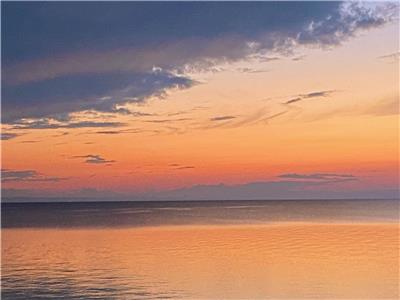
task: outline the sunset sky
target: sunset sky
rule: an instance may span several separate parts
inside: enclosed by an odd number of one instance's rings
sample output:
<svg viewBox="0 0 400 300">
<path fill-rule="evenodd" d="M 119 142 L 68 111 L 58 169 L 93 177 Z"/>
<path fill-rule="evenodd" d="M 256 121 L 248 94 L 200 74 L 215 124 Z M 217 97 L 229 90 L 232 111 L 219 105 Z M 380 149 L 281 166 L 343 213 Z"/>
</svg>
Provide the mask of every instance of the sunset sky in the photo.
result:
<svg viewBox="0 0 400 300">
<path fill-rule="evenodd" d="M 393 2 L 366 3 L 350 2 L 255 2 L 251 3 L 151 2 L 2 2 L 2 191 L 4 197 L 86 197 L 114 199 L 230 199 L 343 198 L 398 198 L 399 52 L 399 6 Z"/>
</svg>

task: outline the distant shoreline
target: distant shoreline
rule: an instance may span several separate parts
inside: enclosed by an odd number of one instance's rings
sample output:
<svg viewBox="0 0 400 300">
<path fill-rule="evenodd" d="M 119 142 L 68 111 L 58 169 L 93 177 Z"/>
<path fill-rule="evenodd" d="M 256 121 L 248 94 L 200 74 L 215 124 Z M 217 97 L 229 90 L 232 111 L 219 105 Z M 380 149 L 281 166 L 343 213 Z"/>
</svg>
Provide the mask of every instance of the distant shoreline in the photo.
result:
<svg viewBox="0 0 400 300">
<path fill-rule="evenodd" d="M 308 199 L 304 198 L 298 199 L 294 198 L 288 199 L 253 199 L 217 200 L 213 199 L 207 200 L 204 199 L 200 200 L 175 200 L 169 199 L 139 200 L 121 199 L 113 200 L 97 198 L 71 198 L 51 197 L 47 198 L 43 197 L 37 197 L 27 198 L 23 197 L 13 198 L 3 197 L 5 198 L 1 198 L 1 204 L 34 204 L 71 203 L 151 203 L 182 203 L 189 202 L 193 203 L 200 202 L 240 202 L 247 201 L 252 202 L 275 201 L 400 201 L 400 198 L 329 198 L 325 199 L 317 198 Z"/>
</svg>

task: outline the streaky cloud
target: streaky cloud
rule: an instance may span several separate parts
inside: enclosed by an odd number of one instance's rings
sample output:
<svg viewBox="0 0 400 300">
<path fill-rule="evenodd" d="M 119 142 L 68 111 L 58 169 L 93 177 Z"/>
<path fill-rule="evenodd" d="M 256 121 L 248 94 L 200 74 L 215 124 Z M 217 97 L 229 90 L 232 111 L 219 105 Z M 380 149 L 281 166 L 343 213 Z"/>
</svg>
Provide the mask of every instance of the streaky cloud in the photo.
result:
<svg viewBox="0 0 400 300">
<path fill-rule="evenodd" d="M 95 134 L 114 135 L 122 134 L 126 134 L 133 133 L 133 134 L 150 132 L 154 133 L 155 131 L 156 130 L 152 130 L 137 128 L 130 128 L 132 129 L 116 130 L 102 130 L 94 132 L 92 133 Z"/>
<path fill-rule="evenodd" d="M 1 169 L 1 181 L 4 182 L 56 182 L 69 179 L 69 178 L 64 177 L 46 176 L 40 173 L 35 170 L 21 170 L 5 169 Z"/>
<path fill-rule="evenodd" d="M 179 118 L 177 119 L 161 119 L 147 120 L 143 120 L 143 122 L 150 123 L 169 123 L 178 122 L 189 121 L 193 119 L 191 118 Z"/>
<path fill-rule="evenodd" d="M 355 176 L 351 174 L 345 174 L 325 173 L 318 173 L 304 174 L 292 173 L 288 173 L 286 174 L 282 174 L 277 177 L 282 178 L 291 179 L 312 180 L 333 181 L 352 180 L 356 180 L 359 179 Z"/>
<path fill-rule="evenodd" d="M 171 163 L 173 164 L 169 164 L 168 167 L 172 168 L 172 170 L 181 170 L 194 169 L 195 167 L 193 166 L 183 165 L 176 163 Z"/>
<path fill-rule="evenodd" d="M 331 95 L 332 93 L 337 92 L 334 90 L 328 90 L 324 91 L 319 91 L 302 94 L 297 95 L 293 98 L 284 103 L 285 104 L 290 104 L 304 100 L 312 98 L 316 98 L 327 97 Z"/>
<path fill-rule="evenodd" d="M 116 127 L 120 127 L 126 125 L 125 123 L 117 122 L 103 122 L 85 121 L 65 123 L 61 123 L 57 122 L 53 123 L 48 119 L 39 119 L 41 120 L 28 121 L 24 121 L 17 123 L 13 124 L 13 129 L 57 129 L 80 128 L 101 128 Z"/>
<path fill-rule="evenodd" d="M 219 116 L 211 118 L 210 117 L 210 121 L 221 121 L 235 119 L 236 117 L 237 116 L 233 116 L 227 115 L 229 116 Z"/>
<path fill-rule="evenodd" d="M 108 160 L 104 158 L 99 155 L 95 154 L 87 154 L 89 155 L 73 156 L 70 158 L 83 158 L 85 159 L 85 163 L 92 164 L 106 164 L 113 163 L 116 161 L 114 160 Z"/>
<path fill-rule="evenodd" d="M 280 116 L 284 115 L 284 114 L 288 113 L 288 110 L 284 111 L 283 111 L 267 116 L 264 120 L 264 121 L 268 121 L 279 117 Z"/>
<path fill-rule="evenodd" d="M 176 170 L 180 170 L 193 169 L 196 167 L 192 166 L 181 166 L 173 169 Z"/>
<path fill-rule="evenodd" d="M 306 55 L 299 55 L 301 56 L 296 56 L 290 59 L 293 61 L 300 61 L 305 59 L 306 57 Z"/>
<path fill-rule="evenodd" d="M 264 73 L 269 72 L 269 70 L 259 69 L 246 68 L 248 67 L 244 68 L 240 68 L 236 69 L 238 72 L 251 74 Z"/>
<path fill-rule="evenodd" d="M 390 97 L 377 102 L 377 103 L 366 108 L 366 109 L 362 112 L 369 115 L 379 116 L 396 115 L 400 113 L 400 105 L 398 97 L 394 96 L 396 97 Z"/>
<path fill-rule="evenodd" d="M 41 140 L 24 140 L 26 141 L 21 141 L 18 143 L 29 144 L 41 142 Z"/>
<path fill-rule="evenodd" d="M 400 51 L 392 53 L 391 53 L 384 55 L 378 57 L 378 58 L 383 59 L 388 59 L 386 58 L 393 59 L 400 59 Z"/>
<path fill-rule="evenodd" d="M 0 136 L 1 137 L 0 139 L 3 140 L 8 140 L 13 139 L 19 136 L 20 136 L 20 134 L 8 132 L 2 132 Z"/>
</svg>

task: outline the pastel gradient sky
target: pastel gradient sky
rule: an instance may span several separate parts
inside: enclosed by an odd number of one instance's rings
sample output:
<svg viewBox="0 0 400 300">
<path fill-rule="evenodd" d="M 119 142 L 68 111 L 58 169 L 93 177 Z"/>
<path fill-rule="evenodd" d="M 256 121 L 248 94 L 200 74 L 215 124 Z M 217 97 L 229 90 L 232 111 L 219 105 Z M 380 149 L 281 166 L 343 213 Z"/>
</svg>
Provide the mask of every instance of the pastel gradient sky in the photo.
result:
<svg viewBox="0 0 400 300">
<path fill-rule="evenodd" d="M 230 2 L 118 2 L 2 2 L 2 191 L 4 197 L 57 197 L 117 199 L 249 199 L 334 198 L 397 198 L 399 194 L 398 153 L 399 131 L 399 6 L 393 2 Z"/>
</svg>

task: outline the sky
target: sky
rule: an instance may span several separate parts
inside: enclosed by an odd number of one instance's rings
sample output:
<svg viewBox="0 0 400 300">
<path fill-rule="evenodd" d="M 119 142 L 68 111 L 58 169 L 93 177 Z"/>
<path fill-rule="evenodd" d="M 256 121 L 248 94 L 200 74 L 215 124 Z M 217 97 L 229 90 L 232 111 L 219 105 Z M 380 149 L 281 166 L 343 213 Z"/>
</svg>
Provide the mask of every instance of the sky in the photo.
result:
<svg viewBox="0 0 400 300">
<path fill-rule="evenodd" d="M 399 197 L 398 117 L 399 110 L 399 6 L 394 2 L 12 2 L 2 1 L 2 8 L 2 194 L 4 198 L 25 197 L 34 199 L 47 197 L 70 198 L 153 200 L 389 198 Z"/>
</svg>

